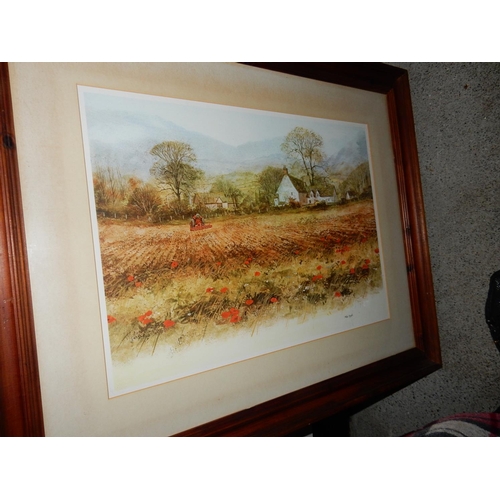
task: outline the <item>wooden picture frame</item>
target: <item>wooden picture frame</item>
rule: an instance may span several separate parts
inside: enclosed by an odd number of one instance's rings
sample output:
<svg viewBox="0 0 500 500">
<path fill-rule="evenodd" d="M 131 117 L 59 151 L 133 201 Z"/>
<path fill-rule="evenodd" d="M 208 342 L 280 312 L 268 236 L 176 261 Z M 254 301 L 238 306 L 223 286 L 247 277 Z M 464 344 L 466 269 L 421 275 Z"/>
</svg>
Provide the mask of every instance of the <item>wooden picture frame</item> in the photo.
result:
<svg viewBox="0 0 500 500">
<path fill-rule="evenodd" d="M 36 346 L 31 299 L 21 197 L 8 68 L 7 63 L 0 63 L 0 122 L 1 134 L 0 157 L 1 214 L 0 253 L 2 257 L 0 274 L 1 284 L 2 323 L 0 343 L 0 435 L 9 436 L 41 436 L 44 432 L 42 407 L 39 380 Z"/>
<path fill-rule="evenodd" d="M 390 121 L 400 206 L 415 347 L 290 393 L 177 434 L 181 436 L 266 436 L 289 435 L 308 424 L 339 414 L 358 411 L 440 368 L 441 362 L 433 288 L 410 94 L 408 76 L 405 70 L 381 64 L 329 63 L 243 63 L 261 69 L 372 92 L 385 96 Z M 7 62 L 0 65 L 0 91 L 2 142 L 0 146 L 2 193 L 2 322 L 3 334 L 0 343 L 0 400 L 3 409 L 0 429 L 3 435 L 43 435 L 43 420 L 34 326 L 30 298 L 30 285 L 17 161 L 14 125 Z"/>
</svg>

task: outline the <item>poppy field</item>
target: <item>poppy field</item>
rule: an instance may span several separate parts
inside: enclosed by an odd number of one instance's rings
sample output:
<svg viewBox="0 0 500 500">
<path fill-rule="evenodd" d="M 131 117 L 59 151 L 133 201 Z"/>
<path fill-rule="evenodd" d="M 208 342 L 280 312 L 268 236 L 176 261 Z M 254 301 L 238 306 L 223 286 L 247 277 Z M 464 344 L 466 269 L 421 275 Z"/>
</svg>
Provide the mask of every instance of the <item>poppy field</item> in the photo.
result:
<svg viewBox="0 0 500 500">
<path fill-rule="evenodd" d="M 191 233 L 189 223 L 172 225 L 99 218 L 99 233 L 109 335 L 112 356 L 115 361 L 126 361 L 141 353 L 154 353 L 159 346 L 168 346 L 175 351 L 198 341 L 242 334 L 252 335 L 263 325 L 270 326 L 277 320 L 306 320 L 312 316 L 341 310 L 382 288 L 382 276 L 373 203 L 367 200 L 315 211 L 301 209 L 275 213 L 234 216 L 210 220 L 213 228 Z"/>
</svg>

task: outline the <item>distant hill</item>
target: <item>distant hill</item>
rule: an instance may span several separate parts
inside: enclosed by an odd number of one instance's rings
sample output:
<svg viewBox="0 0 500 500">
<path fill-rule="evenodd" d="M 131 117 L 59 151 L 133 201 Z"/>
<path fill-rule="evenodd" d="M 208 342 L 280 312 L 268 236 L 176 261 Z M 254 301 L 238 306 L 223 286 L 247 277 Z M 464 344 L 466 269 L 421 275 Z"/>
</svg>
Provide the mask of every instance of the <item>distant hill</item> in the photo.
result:
<svg viewBox="0 0 500 500">
<path fill-rule="evenodd" d="M 368 161 L 368 153 L 366 143 L 363 137 L 341 148 L 337 154 L 332 156 L 327 159 L 326 163 L 328 171 L 332 174 L 340 177 L 347 178 L 353 171 L 360 164 Z"/>
<path fill-rule="evenodd" d="M 86 111 L 91 149 L 90 152 L 94 168 L 98 166 L 110 166 L 117 167 L 126 175 L 134 175 L 143 179 L 149 178 L 149 171 L 155 160 L 149 153 L 153 146 L 164 141 L 180 141 L 189 143 L 194 150 L 198 160 L 197 166 L 206 172 L 207 176 L 212 176 L 247 170 L 257 171 L 269 165 L 281 166 L 288 162 L 280 147 L 285 137 L 280 137 L 242 144 L 236 147 L 197 132 L 193 132 L 160 117 L 146 119 L 126 112 L 116 112 L 107 116 L 93 114 L 91 109 Z M 345 146 L 326 160 L 325 164 L 332 173 L 346 176 L 360 163 L 367 160 L 367 155 L 364 137 Z M 127 140 L 116 140 L 126 136 Z"/>
<path fill-rule="evenodd" d="M 149 153 L 153 146 L 163 141 L 182 141 L 190 144 L 196 153 L 198 161 L 198 167 L 204 170 L 208 176 L 227 173 L 246 168 L 264 167 L 270 164 L 282 164 L 287 160 L 279 148 L 283 138 L 279 137 L 265 141 L 251 142 L 235 147 L 196 132 L 192 132 L 166 120 L 159 118 L 146 124 L 139 119 L 126 113 L 116 113 L 108 122 L 93 120 L 91 115 L 88 119 L 92 161 L 94 166 L 101 165 L 109 165 L 117 167 L 125 174 L 131 174 L 143 178 L 148 178 L 150 169 L 154 162 L 154 158 Z M 129 140 L 117 142 L 113 139 L 127 128 L 125 136 L 133 136 Z M 115 129 L 114 133 L 110 134 L 109 129 Z"/>
</svg>

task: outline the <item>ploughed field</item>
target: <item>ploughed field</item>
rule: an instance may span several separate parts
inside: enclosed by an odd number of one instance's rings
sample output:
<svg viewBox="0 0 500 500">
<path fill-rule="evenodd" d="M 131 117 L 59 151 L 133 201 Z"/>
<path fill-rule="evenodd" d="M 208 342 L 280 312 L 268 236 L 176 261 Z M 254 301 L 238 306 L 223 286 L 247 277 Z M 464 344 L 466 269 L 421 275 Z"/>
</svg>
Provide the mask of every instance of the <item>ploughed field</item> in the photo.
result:
<svg viewBox="0 0 500 500">
<path fill-rule="evenodd" d="M 369 200 L 317 211 L 298 210 L 270 215 L 236 216 L 209 220 L 213 228 L 191 233 L 188 220 L 184 225 L 159 225 L 99 219 L 100 243 L 112 353 L 116 358 L 124 359 L 143 349 L 154 351 L 159 344 L 167 343 L 175 347 L 209 336 L 222 336 L 242 327 L 254 329 L 263 323 L 268 324 L 277 318 L 306 317 L 324 310 L 340 309 L 380 287 L 382 282 L 373 203 Z"/>
</svg>

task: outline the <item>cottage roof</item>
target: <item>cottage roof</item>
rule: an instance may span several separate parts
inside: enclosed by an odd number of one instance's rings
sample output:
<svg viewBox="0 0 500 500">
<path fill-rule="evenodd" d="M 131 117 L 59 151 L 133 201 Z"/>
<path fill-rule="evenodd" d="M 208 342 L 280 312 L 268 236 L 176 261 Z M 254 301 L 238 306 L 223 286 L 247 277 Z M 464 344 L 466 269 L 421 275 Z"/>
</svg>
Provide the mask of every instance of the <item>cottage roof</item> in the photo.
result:
<svg viewBox="0 0 500 500">
<path fill-rule="evenodd" d="M 331 197 L 336 191 L 335 187 L 331 186 L 333 187 L 328 188 L 322 187 L 311 187 L 311 188 L 308 192 L 309 194 L 312 190 L 315 195 L 318 191 L 320 196 L 321 197 Z"/>
<path fill-rule="evenodd" d="M 285 170 L 283 176 L 283 177 L 288 176 L 293 185 L 298 192 L 307 194 L 309 192 L 305 183 L 301 180 L 289 174 L 287 170 Z"/>
<path fill-rule="evenodd" d="M 195 198 L 195 202 L 206 204 L 213 204 L 217 203 L 220 198 L 219 202 L 223 202 L 224 203 L 228 202 L 227 198 L 225 197 L 223 193 L 215 193 L 209 192 L 211 193 L 202 192 L 204 193 L 196 193 Z"/>
</svg>

